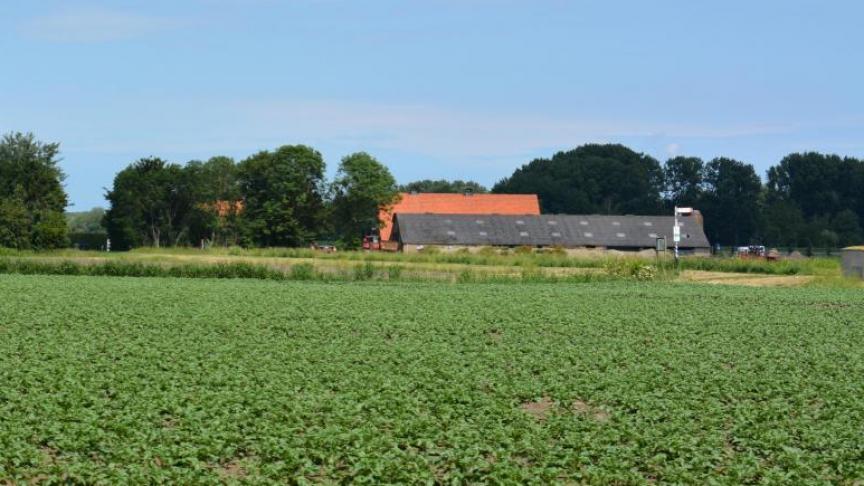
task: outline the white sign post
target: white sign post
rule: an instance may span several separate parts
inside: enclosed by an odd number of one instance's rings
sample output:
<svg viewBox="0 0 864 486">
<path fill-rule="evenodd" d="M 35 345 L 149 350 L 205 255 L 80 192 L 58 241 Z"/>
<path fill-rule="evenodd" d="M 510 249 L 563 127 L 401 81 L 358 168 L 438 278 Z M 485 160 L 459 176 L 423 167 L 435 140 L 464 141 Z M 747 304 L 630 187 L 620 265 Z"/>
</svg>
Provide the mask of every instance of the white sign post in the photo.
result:
<svg viewBox="0 0 864 486">
<path fill-rule="evenodd" d="M 679 250 L 680 234 L 680 228 L 678 220 L 678 215 L 688 215 L 693 213 L 693 208 L 687 207 L 682 207 L 680 208 L 676 206 L 674 209 L 674 222 L 673 233 L 674 249 L 674 253 L 676 268 L 678 267 Z"/>
</svg>

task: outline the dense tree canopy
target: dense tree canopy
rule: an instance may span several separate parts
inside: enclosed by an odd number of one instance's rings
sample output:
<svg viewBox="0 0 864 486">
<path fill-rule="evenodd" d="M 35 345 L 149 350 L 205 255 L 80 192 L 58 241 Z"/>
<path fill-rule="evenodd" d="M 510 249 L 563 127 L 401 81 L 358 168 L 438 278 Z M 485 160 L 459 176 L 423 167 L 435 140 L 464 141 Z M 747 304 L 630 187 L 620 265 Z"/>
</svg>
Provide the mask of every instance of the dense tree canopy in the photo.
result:
<svg viewBox="0 0 864 486">
<path fill-rule="evenodd" d="M 201 200 L 209 201 L 226 200 L 236 200 L 241 198 L 238 182 L 238 169 L 233 158 L 222 156 L 216 156 L 203 163 L 196 161 L 188 163 L 186 168 L 193 167 L 197 177 L 198 191 Z"/>
<path fill-rule="evenodd" d="M 64 175 L 58 164 L 59 144 L 47 144 L 37 141 L 32 134 L 13 133 L 4 135 L 0 143 L 0 246 L 24 249 L 28 248 L 43 249 L 62 247 L 68 245 L 67 228 L 64 211 L 68 203 L 63 185 Z"/>
<path fill-rule="evenodd" d="M 322 222 L 326 220 L 324 194 L 326 190 L 324 176 L 325 164 L 320 153 L 309 147 L 301 145 L 281 146 L 273 152 L 263 151 L 241 162 L 238 176 L 240 193 L 245 196 L 245 207 L 243 211 L 243 224 L 247 243 L 259 246 L 303 246 L 315 237 Z"/>
<path fill-rule="evenodd" d="M 202 241 L 220 244 L 237 243 L 239 226 L 237 221 L 240 195 L 237 176 L 237 167 L 232 159 L 225 157 L 215 157 L 205 162 L 191 161 L 184 166 L 169 163 L 159 158 L 144 158 L 130 165 L 115 177 L 113 188 L 105 195 L 111 206 L 102 219 L 114 249 L 120 250 L 146 245 L 158 247 L 168 245 L 199 245 Z"/>
<path fill-rule="evenodd" d="M 469 181 L 457 180 L 451 181 L 444 179 L 435 180 L 425 179 L 423 180 L 415 181 L 399 186 L 399 191 L 409 193 L 413 192 L 418 193 L 463 193 L 467 192 L 480 193 L 485 193 L 489 190 L 482 185 L 474 181 Z"/>
<path fill-rule="evenodd" d="M 845 166 L 845 161 L 837 156 L 827 156 L 816 153 L 806 153 L 804 154 L 792 154 L 786 157 L 776 166 L 768 170 L 768 187 L 783 199 L 794 202 L 802 211 L 805 218 L 809 218 L 838 213 L 843 207 L 854 207 L 857 197 L 849 191 L 844 179 L 853 174 Z"/>
<path fill-rule="evenodd" d="M 663 188 L 663 175 L 659 162 L 652 157 L 635 152 L 621 145 L 604 145 L 588 144 L 568 152 L 559 152 L 550 159 L 536 159 L 516 170 L 513 175 L 497 183 L 492 190 L 497 193 L 535 193 L 539 196 L 542 210 L 547 213 L 654 214 L 662 208 L 660 194 Z"/>
<path fill-rule="evenodd" d="M 21 198 L 14 194 L 7 197 L 0 198 L 0 247 L 14 248 L 19 249 L 27 249 L 33 247 L 33 222 L 30 214 L 24 204 Z"/>
<path fill-rule="evenodd" d="M 800 211 L 795 205 L 783 200 L 778 200 L 763 190 L 760 230 L 762 237 L 760 241 L 773 246 L 797 247 L 802 240 L 801 233 L 805 225 L 805 221 Z"/>
<path fill-rule="evenodd" d="M 380 227 L 379 209 L 392 203 L 398 195 L 396 183 L 388 168 L 366 153 L 361 152 L 350 155 L 342 159 L 337 175 L 332 187 L 333 200 L 332 205 L 333 226 L 343 243 L 350 247 L 358 247 L 363 235 Z"/>
<path fill-rule="evenodd" d="M 171 164 L 159 158 L 145 158 L 134 163 L 115 176 L 113 188 L 105 195 L 111 206 L 105 216 L 105 226 L 115 249 L 126 249 L 143 245 L 159 247 L 165 245 L 175 245 L 181 243 L 186 234 L 182 222 L 192 206 L 182 167 L 176 164 Z"/>
<path fill-rule="evenodd" d="M 860 244 L 864 239 L 861 227 L 864 217 L 864 161 L 810 152 L 788 155 L 776 166 L 769 168 L 768 175 L 765 215 L 766 238 L 770 243 L 807 246 L 828 246 Z"/>
<path fill-rule="evenodd" d="M 664 165 L 664 197 L 670 206 L 695 206 L 699 204 L 704 194 L 703 184 L 705 172 L 705 164 L 700 158 L 679 156 L 668 160 Z"/>
<path fill-rule="evenodd" d="M 237 244 L 240 238 L 242 198 L 239 187 L 238 168 L 231 157 L 215 156 L 204 162 L 194 160 L 187 163 L 184 169 L 190 199 L 192 204 L 186 223 L 190 242 L 197 245 L 202 242 L 220 245 Z"/>
<path fill-rule="evenodd" d="M 860 244 L 864 239 L 862 224 L 864 220 L 864 161 L 815 153 L 791 154 L 769 170 L 767 185 L 763 185 L 752 165 L 720 156 L 707 163 L 696 157 L 675 157 L 667 160 L 661 170 L 653 159 L 617 145 L 586 145 L 569 152 L 558 153 L 550 159 L 537 159 L 515 171 L 513 175 L 494 186 L 493 192 L 538 193 L 543 212 L 590 213 L 638 213 L 670 212 L 673 206 L 694 206 L 703 212 L 706 232 L 712 243 L 724 246 L 761 243 L 769 245 L 830 247 Z"/>
<path fill-rule="evenodd" d="M 704 216 L 706 234 L 712 243 L 724 245 L 743 245 L 751 243 L 758 234 L 758 226 L 760 210 L 759 201 L 762 184 L 753 166 L 733 159 L 725 158 L 715 158 L 705 166 L 704 175 L 705 192 L 699 202 L 699 207 Z"/>
</svg>

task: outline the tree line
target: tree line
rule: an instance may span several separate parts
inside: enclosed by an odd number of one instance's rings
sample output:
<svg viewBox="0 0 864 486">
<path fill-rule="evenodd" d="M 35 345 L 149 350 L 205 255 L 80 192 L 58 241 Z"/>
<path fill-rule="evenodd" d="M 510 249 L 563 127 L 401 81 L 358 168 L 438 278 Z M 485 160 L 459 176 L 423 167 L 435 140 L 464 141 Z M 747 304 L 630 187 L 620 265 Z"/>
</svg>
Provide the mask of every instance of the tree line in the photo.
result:
<svg viewBox="0 0 864 486">
<path fill-rule="evenodd" d="M 587 144 L 570 151 L 557 153 L 550 158 L 538 158 L 517 169 L 513 174 L 494 185 L 492 193 L 535 193 L 539 195 L 542 211 L 548 213 L 591 214 L 671 214 L 673 206 L 692 206 L 703 212 L 706 235 L 712 243 L 726 246 L 756 244 L 780 247 L 833 247 L 860 244 L 864 238 L 861 225 L 864 220 L 864 160 L 812 152 L 790 154 L 768 170 L 764 184 L 751 164 L 721 156 L 706 162 L 696 157 L 677 156 L 662 163 L 652 157 L 615 144 L 602 145 Z"/>
<path fill-rule="evenodd" d="M 268 247 L 279 246 L 302 246 L 321 238 L 332 239 L 347 247 L 357 247 L 363 235 L 378 225 L 377 208 L 394 200 L 398 193 L 396 182 L 387 167 L 368 154 L 361 152 L 343 157 L 334 181 L 325 180 L 325 163 L 319 152 L 305 145 L 286 145 L 271 151 L 262 151 L 238 163 L 228 157 L 220 156 L 204 161 L 191 161 L 182 166 L 156 158 L 146 158 L 135 162 L 116 175 L 113 188 L 105 195 L 110 204 L 104 218 L 104 225 L 115 249 L 126 249 L 141 246 L 171 246 L 207 244 Z"/>
<path fill-rule="evenodd" d="M 240 245 L 245 246 L 304 246 L 315 240 L 327 239 L 347 247 L 359 246 L 362 236 L 378 225 L 378 208 L 395 201 L 399 192 L 487 192 L 487 188 L 473 181 L 421 180 L 399 186 L 386 166 L 363 151 L 343 157 L 333 180 L 326 180 L 323 156 L 308 145 L 288 145 L 255 154 L 239 162 L 224 156 L 178 164 L 154 157 L 137 160 L 118 173 L 106 195 L 109 209 L 64 215 L 68 200 L 63 187 L 65 176 L 59 166 L 59 145 L 39 142 L 30 134 L 14 133 L 0 138 L 0 247 L 44 249 L 68 246 L 70 233 L 100 236 L 97 224 L 111 240 L 114 249 L 154 246 Z M 707 162 L 695 157 L 676 156 L 661 163 L 652 157 L 617 144 L 590 144 L 529 162 L 490 188 L 492 193 L 537 193 L 544 213 L 595 214 L 670 214 L 674 206 L 692 206 L 703 212 L 706 233 L 712 243 L 727 246 L 759 243 L 779 247 L 835 247 L 861 243 L 864 238 L 864 160 L 812 152 L 788 155 L 767 171 L 764 184 L 751 164 L 721 156 Z"/>
</svg>

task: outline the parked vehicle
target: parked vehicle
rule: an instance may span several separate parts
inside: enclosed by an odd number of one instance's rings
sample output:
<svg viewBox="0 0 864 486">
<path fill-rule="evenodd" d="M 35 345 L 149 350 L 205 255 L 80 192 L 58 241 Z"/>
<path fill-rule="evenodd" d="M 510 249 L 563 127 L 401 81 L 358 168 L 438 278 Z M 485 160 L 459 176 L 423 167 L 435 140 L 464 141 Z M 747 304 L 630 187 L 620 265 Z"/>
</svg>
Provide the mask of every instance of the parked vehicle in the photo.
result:
<svg viewBox="0 0 864 486">
<path fill-rule="evenodd" d="M 326 253 L 334 253 L 338 250 L 333 242 L 325 241 L 317 241 L 312 243 L 311 249 L 319 251 Z"/>
<path fill-rule="evenodd" d="M 374 234 L 370 234 L 363 237 L 362 249 L 366 251 L 380 251 L 395 252 L 399 250 L 399 243 L 396 241 L 381 240 L 379 236 Z"/>
<path fill-rule="evenodd" d="M 759 245 L 751 245 L 747 246 L 737 247 L 735 253 L 738 258 L 747 259 L 756 259 L 777 260 L 780 256 L 779 252 L 775 249 L 768 251 L 765 246 Z"/>
</svg>

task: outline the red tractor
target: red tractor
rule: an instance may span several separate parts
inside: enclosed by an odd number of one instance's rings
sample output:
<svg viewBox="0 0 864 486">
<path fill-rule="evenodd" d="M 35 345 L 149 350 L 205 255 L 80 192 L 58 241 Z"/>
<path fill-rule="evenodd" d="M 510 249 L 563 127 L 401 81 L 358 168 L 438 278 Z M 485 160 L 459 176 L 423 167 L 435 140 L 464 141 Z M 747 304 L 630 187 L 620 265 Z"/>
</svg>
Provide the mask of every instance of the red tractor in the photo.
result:
<svg viewBox="0 0 864 486">
<path fill-rule="evenodd" d="M 369 234 L 363 237 L 362 248 L 365 251 L 382 251 L 395 252 L 399 250 L 399 246 L 397 241 L 387 241 L 381 240 L 379 235 L 375 234 Z"/>
<path fill-rule="evenodd" d="M 768 251 L 765 246 L 757 245 L 753 245 L 749 246 L 736 248 L 736 257 L 744 259 L 754 259 L 777 260 L 779 259 L 779 253 L 775 250 Z"/>
<path fill-rule="evenodd" d="M 372 234 L 364 236 L 363 240 L 362 245 L 363 250 L 370 251 L 376 251 L 380 250 L 381 245 L 381 241 L 378 235 L 373 235 Z"/>
</svg>

